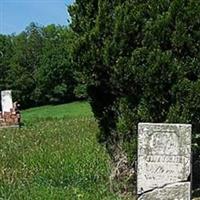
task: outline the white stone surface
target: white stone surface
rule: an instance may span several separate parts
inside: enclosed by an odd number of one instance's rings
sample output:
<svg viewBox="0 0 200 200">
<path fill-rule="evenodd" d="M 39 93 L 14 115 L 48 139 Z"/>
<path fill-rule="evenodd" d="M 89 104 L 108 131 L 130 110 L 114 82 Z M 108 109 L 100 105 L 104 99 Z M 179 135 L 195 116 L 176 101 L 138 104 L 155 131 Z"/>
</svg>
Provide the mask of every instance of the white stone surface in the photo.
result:
<svg viewBox="0 0 200 200">
<path fill-rule="evenodd" d="M 184 182 L 186 183 L 177 183 L 168 185 L 162 188 L 158 188 L 154 190 L 147 193 L 142 194 L 138 199 L 139 200 L 190 200 L 190 183 L 188 182 Z"/>
<path fill-rule="evenodd" d="M 13 108 L 13 104 L 11 90 L 4 90 L 6 91 L 1 91 L 1 100 L 2 110 L 3 114 L 5 112 L 10 112 L 10 109 Z"/>
<path fill-rule="evenodd" d="M 191 125 L 185 124 L 166 124 L 140 123 L 138 126 L 138 162 L 137 191 L 138 195 L 152 191 L 156 188 L 161 188 L 167 185 L 172 184 L 178 183 L 183 181 L 187 181 L 190 175 L 191 171 Z M 190 187 L 188 185 L 187 191 L 190 191 Z M 191 198 L 187 196 L 184 200 Z"/>
</svg>

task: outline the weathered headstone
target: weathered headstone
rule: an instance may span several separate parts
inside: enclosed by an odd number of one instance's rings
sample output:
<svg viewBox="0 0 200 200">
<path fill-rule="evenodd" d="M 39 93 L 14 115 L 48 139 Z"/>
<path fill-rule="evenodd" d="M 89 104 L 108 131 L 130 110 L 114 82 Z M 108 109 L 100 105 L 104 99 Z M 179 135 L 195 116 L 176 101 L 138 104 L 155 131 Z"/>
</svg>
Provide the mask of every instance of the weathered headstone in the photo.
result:
<svg viewBox="0 0 200 200">
<path fill-rule="evenodd" d="M 8 112 L 10 112 L 13 107 L 13 103 L 12 99 L 11 90 L 4 90 L 6 91 L 1 91 L 1 99 L 2 111 L 3 113 Z"/>
<path fill-rule="evenodd" d="M 139 123 L 138 128 L 138 165 L 137 188 L 138 200 L 191 200 L 191 195 L 190 187 L 191 185 L 190 181 L 191 167 L 191 125 L 185 124 L 167 124 L 145 123 Z"/>
</svg>

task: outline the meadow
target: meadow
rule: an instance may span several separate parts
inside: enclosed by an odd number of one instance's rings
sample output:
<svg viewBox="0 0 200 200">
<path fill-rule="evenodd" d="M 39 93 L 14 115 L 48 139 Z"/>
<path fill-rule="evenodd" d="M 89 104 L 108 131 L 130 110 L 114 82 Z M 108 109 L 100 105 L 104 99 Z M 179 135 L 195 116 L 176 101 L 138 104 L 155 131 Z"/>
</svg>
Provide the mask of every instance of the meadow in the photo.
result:
<svg viewBox="0 0 200 200">
<path fill-rule="evenodd" d="M 19 129 L 0 129 L 0 199 L 11 200 L 47 200 L 60 200 L 64 199 L 69 200 L 77 200 L 81 199 L 88 200 L 116 200 L 121 199 L 109 191 L 109 176 L 110 172 L 108 156 L 104 148 L 97 143 L 96 138 L 96 134 L 98 130 L 97 125 L 88 102 L 76 102 L 67 104 L 54 106 L 46 106 L 34 108 L 22 111 L 22 116 L 23 126 Z"/>
</svg>

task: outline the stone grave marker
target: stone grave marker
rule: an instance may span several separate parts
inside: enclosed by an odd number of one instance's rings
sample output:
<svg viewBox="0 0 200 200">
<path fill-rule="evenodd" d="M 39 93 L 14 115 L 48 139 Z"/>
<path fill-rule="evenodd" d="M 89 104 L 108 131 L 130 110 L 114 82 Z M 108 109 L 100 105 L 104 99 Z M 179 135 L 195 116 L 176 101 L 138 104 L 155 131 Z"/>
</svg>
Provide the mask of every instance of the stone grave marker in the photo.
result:
<svg viewBox="0 0 200 200">
<path fill-rule="evenodd" d="M 191 200 L 191 184 L 190 180 L 191 168 L 191 125 L 185 124 L 167 124 L 145 123 L 139 123 L 138 128 L 138 164 L 137 168 L 138 172 L 137 179 L 137 192 L 139 200 Z"/>
<path fill-rule="evenodd" d="M 11 90 L 3 90 L 5 91 L 1 91 L 1 100 L 2 110 L 3 114 L 5 112 L 11 112 L 9 111 L 13 108 L 13 104 Z"/>
</svg>

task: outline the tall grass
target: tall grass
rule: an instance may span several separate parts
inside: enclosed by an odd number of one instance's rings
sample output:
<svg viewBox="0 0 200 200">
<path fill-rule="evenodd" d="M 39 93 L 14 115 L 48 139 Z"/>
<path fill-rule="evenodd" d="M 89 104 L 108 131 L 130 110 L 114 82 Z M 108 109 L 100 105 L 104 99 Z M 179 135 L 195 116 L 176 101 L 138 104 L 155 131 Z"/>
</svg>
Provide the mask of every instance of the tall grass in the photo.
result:
<svg viewBox="0 0 200 200">
<path fill-rule="evenodd" d="M 96 141 L 95 135 L 98 131 L 96 123 L 92 115 L 89 105 L 85 102 L 79 103 L 74 103 L 56 106 L 48 106 L 31 109 L 23 111 L 22 114 L 24 125 L 21 129 L 0 129 L 0 199 L 9 199 L 13 200 L 18 199 L 43 200 L 50 199 L 54 200 L 58 199 L 77 200 L 81 199 L 88 200 L 115 200 L 120 199 L 113 194 L 109 192 L 108 177 L 109 173 L 109 159 L 105 151 Z"/>
</svg>

